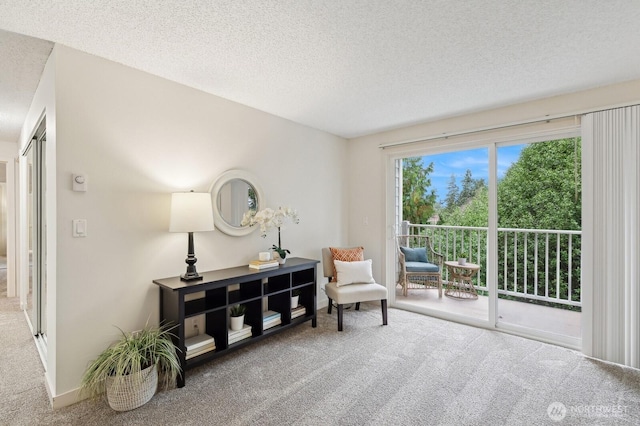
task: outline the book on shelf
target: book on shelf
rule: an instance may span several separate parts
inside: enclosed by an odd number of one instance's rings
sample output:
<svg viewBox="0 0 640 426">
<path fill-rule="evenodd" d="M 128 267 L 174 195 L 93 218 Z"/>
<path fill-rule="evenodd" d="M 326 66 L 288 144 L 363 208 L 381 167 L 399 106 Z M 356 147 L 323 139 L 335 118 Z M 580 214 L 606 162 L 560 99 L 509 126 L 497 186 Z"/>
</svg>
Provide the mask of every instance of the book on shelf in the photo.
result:
<svg viewBox="0 0 640 426">
<path fill-rule="evenodd" d="M 216 347 L 214 343 L 210 343 L 210 344 L 204 346 L 193 350 L 188 350 L 185 357 L 187 361 L 188 360 L 192 358 L 203 354 L 212 351 L 216 349 Z"/>
<path fill-rule="evenodd" d="M 240 333 L 229 334 L 229 336 L 228 336 L 230 340 L 234 339 L 238 337 L 242 337 L 251 336 L 252 334 L 251 330 L 245 330 L 247 331 L 243 331 Z"/>
<path fill-rule="evenodd" d="M 187 352 L 212 344 L 215 346 L 215 341 L 213 337 L 205 333 L 206 334 L 200 334 L 186 339 L 185 344 Z"/>
<path fill-rule="evenodd" d="M 263 330 L 273 327 L 282 323 L 281 318 L 281 314 L 278 312 L 272 310 L 268 310 L 263 312 Z"/>
<path fill-rule="evenodd" d="M 233 330 L 229 329 L 228 331 L 228 335 L 231 336 L 242 334 L 244 334 L 248 332 L 251 332 L 252 326 L 246 323 L 245 323 L 241 329 L 237 330 Z"/>
<path fill-rule="evenodd" d="M 262 269 L 274 267 L 280 266 L 277 260 L 262 261 L 258 260 L 251 260 L 249 264 L 249 268 L 256 269 Z"/>
<path fill-rule="evenodd" d="M 240 335 L 232 337 L 229 337 L 228 344 L 232 344 L 238 342 L 242 340 L 247 339 L 252 337 L 252 334 L 250 333 L 246 335 Z"/>
<path fill-rule="evenodd" d="M 268 310 L 263 312 L 263 321 L 266 321 L 275 318 L 281 318 L 281 314 L 278 312 L 272 310 Z"/>
<path fill-rule="evenodd" d="M 233 331 L 234 330 L 229 330 L 228 335 L 229 337 L 233 337 L 241 335 L 251 334 L 252 330 L 252 328 L 253 327 L 245 325 L 241 330 L 237 330 Z"/>
<path fill-rule="evenodd" d="M 270 320 L 266 321 L 263 321 L 263 330 L 265 330 L 276 326 L 282 323 L 281 318 L 277 317 L 279 318 L 274 318 Z"/>
<path fill-rule="evenodd" d="M 290 310 L 293 312 L 302 311 L 306 311 L 306 309 L 304 305 L 300 305 L 300 304 Z"/>
<path fill-rule="evenodd" d="M 252 334 L 250 333 L 246 335 L 240 335 L 233 337 L 229 337 L 228 345 L 229 344 L 231 344 L 236 343 L 242 340 L 247 339 L 252 337 Z"/>
<path fill-rule="evenodd" d="M 244 324 L 243 328 L 239 330 L 228 330 L 228 343 L 231 344 L 244 339 L 252 336 L 252 328 L 249 324 Z"/>
<path fill-rule="evenodd" d="M 306 309 L 304 305 L 298 305 L 297 307 L 292 309 L 291 312 L 291 319 L 296 318 L 300 316 L 302 316 L 306 314 Z"/>
</svg>

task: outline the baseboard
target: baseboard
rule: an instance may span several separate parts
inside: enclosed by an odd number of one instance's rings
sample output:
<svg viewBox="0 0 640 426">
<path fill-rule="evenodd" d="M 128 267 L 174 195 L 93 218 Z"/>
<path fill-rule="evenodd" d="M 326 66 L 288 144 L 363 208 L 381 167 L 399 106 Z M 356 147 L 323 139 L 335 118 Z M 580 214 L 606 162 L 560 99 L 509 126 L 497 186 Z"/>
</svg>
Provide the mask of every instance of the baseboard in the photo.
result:
<svg viewBox="0 0 640 426">
<path fill-rule="evenodd" d="M 54 410 L 58 409 L 72 405 L 81 401 L 80 396 L 80 389 L 78 388 L 54 397 L 50 397 L 52 407 Z"/>
<path fill-rule="evenodd" d="M 318 298 L 317 303 L 317 310 L 324 308 L 326 308 L 328 305 L 328 298 L 324 297 L 325 298 Z"/>
<path fill-rule="evenodd" d="M 51 383 L 48 375 L 46 371 L 44 375 L 45 377 L 45 387 L 50 404 L 53 408 L 53 393 Z"/>
</svg>

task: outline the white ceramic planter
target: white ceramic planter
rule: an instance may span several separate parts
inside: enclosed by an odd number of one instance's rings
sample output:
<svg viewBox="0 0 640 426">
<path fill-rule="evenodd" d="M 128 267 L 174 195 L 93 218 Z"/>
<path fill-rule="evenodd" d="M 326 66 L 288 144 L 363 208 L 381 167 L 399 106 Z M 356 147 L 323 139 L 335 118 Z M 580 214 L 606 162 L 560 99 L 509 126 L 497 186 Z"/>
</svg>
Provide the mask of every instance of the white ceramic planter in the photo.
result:
<svg viewBox="0 0 640 426">
<path fill-rule="evenodd" d="M 297 308 L 299 300 L 299 296 L 292 296 L 291 299 L 291 309 Z"/>
<path fill-rule="evenodd" d="M 240 330 L 243 328 L 244 320 L 244 315 L 236 317 L 230 317 L 230 327 L 232 331 L 235 331 Z"/>
</svg>

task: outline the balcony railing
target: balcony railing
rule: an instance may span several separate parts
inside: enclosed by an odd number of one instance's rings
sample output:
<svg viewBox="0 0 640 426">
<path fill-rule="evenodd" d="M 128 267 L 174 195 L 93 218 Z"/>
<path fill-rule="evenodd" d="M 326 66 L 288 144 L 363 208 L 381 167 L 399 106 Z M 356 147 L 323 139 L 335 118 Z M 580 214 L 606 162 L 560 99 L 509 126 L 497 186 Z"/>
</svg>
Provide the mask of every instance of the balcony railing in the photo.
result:
<svg viewBox="0 0 640 426">
<path fill-rule="evenodd" d="M 498 292 L 501 298 L 524 299 L 537 303 L 577 310 L 581 307 L 580 257 L 581 243 L 581 231 L 498 228 Z M 445 259 L 454 260 L 463 257 L 469 262 L 479 264 L 481 269 L 474 279 L 474 284 L 477 290 L 488 294 L 487 279 L 487 241 L 488 227 L 470 227 L 410 224 L 406 221 L 403 225 L 403 233 L 430 235 L 434 250 L 444 255 Z M 445 268 L 443 279 L 448 282 L 448 272 Z"/>
</svg>

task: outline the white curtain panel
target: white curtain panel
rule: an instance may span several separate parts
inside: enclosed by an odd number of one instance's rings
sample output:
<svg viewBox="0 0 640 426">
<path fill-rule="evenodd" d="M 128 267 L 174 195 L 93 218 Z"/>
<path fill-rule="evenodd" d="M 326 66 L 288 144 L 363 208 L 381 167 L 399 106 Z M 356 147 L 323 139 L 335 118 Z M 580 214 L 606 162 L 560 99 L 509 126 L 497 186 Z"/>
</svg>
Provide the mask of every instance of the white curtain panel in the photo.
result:
<svg viewBox="0 0 640 426">
<path fill-rule="evenodd" d="M 639 275 L 640 253 L 640 231 L 639 222 L 640 200 L 640 105 L 586 114 L 582 120 L 583 199 L 582 280 L 583 302 L 583 350 L 586 355 L 640 369 L 640 279 Z"/>
</svg>

